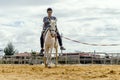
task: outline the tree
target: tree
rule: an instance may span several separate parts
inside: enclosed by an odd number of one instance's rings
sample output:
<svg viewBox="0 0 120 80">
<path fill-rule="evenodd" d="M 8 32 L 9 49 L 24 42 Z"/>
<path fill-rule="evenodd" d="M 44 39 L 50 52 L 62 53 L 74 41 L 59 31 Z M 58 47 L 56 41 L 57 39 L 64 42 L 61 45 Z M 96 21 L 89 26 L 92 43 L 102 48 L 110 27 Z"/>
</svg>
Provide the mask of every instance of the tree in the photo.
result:
<svg viewBox="0 0 120 80">
<path fill-rule="evenodd" d="M 34 55 L 36 55 L 36 52 L 32 50 L 31 49 L 31 54 Z"/>
<path fill-rule="evenodd" d="M 16 50 L 11 42 L 10 41 L 4 49 L 5 56 L 6 55 L 13 55 L 18 52 L 16 51 L 18 50 Z"/>
</svg>

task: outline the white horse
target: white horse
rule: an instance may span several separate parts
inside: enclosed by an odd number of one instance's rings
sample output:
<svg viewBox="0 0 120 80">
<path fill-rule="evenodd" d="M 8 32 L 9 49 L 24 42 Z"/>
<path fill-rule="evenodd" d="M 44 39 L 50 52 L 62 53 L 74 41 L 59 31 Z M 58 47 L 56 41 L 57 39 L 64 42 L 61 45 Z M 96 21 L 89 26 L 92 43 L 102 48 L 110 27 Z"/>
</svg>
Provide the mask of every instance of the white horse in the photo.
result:
<svg viewBox="0 0 120 80">
<path fill-rule="evenodd" d="M 45 47 L 44 60 L 45 67 L 51 67 L 51 62 L 52 64 L 51 57 L 52 59 L 51 54 L 54 48 L 55 48 L 56 55 L 56 59 L 55 66 L 57 66 L 58 60 L 58 41 L 56 35 L 57 37 L 56 32 L 56 21 L 55 20 L 51 20 L 50 23 L 50 27 L 46 30 L 45 34 L 44 43 Z"/>
</svg>

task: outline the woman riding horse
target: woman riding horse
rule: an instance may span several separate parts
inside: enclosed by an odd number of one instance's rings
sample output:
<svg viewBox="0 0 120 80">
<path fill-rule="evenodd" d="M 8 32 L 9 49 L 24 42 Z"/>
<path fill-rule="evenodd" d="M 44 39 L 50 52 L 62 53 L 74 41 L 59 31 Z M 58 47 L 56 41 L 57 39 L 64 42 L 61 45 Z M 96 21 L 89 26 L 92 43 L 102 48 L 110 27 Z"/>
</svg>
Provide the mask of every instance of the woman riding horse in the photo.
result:
<svg viewBox="0 0 120 80">
<path fill-rule="evenodd" d="M 53 13 L 52 8 L 48 8 L 47 10 L 48 16 L 46 17 L 44 17 L 43 22 L 44 22 L 43 29 L 40 39 L 41 43 L 40 41 L 41 45 L 41 49 L 40 54 L 41 56 L 45 55 L 43 54 L 44 50 L 44 36 L 43 35 L 47 28 L 50 27 L 50 21 L 52 20 L 56 20 L 56 17 L 52 16 L 52 11 Z M 56 28 L 56 32 L 58 40 L 60 47 L 61 50 L 65 50 L 65 49 L 62 44 L 62 40 L 57 28 L 57 25 Z"/>
</svg>

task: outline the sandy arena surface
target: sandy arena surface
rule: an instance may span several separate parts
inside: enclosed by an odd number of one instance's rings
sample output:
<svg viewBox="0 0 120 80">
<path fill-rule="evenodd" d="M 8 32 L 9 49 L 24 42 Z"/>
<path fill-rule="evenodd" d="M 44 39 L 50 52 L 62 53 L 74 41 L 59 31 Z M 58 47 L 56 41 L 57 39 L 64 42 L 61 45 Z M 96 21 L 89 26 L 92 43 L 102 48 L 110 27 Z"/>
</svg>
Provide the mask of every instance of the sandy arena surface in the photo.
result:
<svg viewBox="0 0 120 80">
<path fill-rule="evenodd" d="M 44 68 L 44 66 L 42 65 L 6 65 L 2 64 L 1 66 L 0 64 L 0 80 L 120 80 L 120 66 L 118 65 L 60 65 L 57 67 L 53 67 L 49 69 L 50 68 Z"/>
</svg>

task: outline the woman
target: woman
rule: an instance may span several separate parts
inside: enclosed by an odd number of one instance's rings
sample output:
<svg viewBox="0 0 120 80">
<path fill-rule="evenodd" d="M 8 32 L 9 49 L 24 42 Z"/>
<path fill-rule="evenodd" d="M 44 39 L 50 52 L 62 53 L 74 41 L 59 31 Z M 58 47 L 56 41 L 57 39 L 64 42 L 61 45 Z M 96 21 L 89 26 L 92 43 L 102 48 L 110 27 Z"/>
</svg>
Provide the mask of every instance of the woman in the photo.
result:
<svg viewBox="0 0 120 80">
<path fill-rule="evenodd" d="M 44 26 L 43 24 L 43 29 L 40 39 L 41 43 L 40 41 L 41 45 L 41 48 L 40 55 L 43 55 L 44 49 L 44 40 L 43 35 L 47 28 L 50 27 L 50 20 L 57 20 L 56 17 L 52 16 L 52 12 L 53 12 L 52 8 L 48 8 L 47 11 L 48 16 L 47 16 L 43 18 Z M 58 40 L 60 47 L 61 50 L 65 50 L 65 49 L 62 44 L 62 40 L 57 28 L 57 25 L 56 27 L 56 31 Z"/>
</svg>

